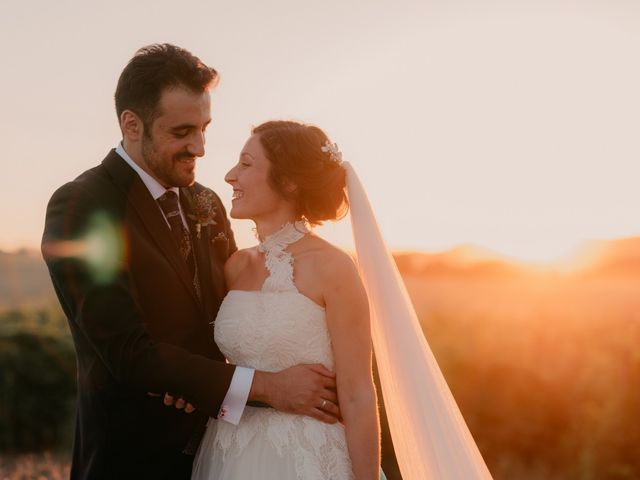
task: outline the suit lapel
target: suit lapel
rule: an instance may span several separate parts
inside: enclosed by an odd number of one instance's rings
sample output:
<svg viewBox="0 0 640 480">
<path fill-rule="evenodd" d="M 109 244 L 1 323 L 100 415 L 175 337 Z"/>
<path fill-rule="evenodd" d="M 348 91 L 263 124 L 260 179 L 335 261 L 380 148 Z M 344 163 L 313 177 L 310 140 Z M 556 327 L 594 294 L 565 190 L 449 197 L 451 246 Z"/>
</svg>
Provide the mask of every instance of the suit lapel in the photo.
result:
<svg viewBox="0 0 640 480">
<path fill-rule="evenodd" d="M 194 201 L 192 188 L 180 188 L 180 195 L 181 204 L 189 227 L 197 270 L 200 282 L 202 302 L 207 318 L 212 320 L 214 319 L 212 291 L 212 281 L 210 251 L 209 245 L 210 241 L 210 231 L 209 227 L 204 227 L 198 230 L 193 209 Z"/>
<path fill-rule="evenodd" d="M 138 175 L 113 149 L 102 163 L 127 197 L 128 204 L 136 213 L 159 248 L 175 270 L 179 278 L 187 287 L 195 301 L 200 305 L 187 265 L 174 242 L 168 225 L 159 207 Z"/>
</svg>

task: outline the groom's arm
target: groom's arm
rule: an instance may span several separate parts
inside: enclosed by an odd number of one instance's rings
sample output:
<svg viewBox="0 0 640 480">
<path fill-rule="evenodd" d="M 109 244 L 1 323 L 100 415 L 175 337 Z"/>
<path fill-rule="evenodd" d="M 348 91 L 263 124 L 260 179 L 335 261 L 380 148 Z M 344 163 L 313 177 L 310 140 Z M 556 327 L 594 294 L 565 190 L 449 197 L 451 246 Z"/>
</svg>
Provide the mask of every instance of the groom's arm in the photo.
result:
<svg viewBox="0 0 640 480">
<path fill-rule="evenodd" d="M 132 287 L 122 258 L 117 258 L 110 279 L 93 270 L 88 260 L 90 244 L 87 230 L 100 212 L 105 213 L 105 205 L 97 202 L 95 197 L 84 190 L 80 182 L 72 182 L 59 189 L 50 201 L 47 211 L 42 249 L 58 298 L 73 327 L 77 353 L 81 361 L 92 361 L 90 357 L 98 357 L 115 381 L 146 391 L 167 391 L 180 392 L 199 408 L 212 417 L 217 415 L 235 370 L 234 366 L 208 359 L 170 344 L 154 342 L 148 335 L 132 292 Z M 106 208 L 116 223 L 122 218 L 122 214 L 111 206 Z"/>
</svg>

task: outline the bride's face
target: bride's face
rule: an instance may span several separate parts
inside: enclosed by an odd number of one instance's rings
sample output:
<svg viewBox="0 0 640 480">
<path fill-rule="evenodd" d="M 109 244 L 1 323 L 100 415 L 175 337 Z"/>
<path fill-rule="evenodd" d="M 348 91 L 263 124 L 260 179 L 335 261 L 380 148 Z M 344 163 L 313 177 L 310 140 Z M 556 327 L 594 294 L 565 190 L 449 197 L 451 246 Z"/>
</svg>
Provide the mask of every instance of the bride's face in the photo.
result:
<svg viewBox="0 0 640 480">
<path fill-rule="evenodd" d="M 232 218 L 259 220 L 280 212 L 284 209 L 291 209 L 290 203 L 281 196 L 271 185 L 269 179 L 270 163 L 260 142 L 258 135 L 252 135 L 246 143 L 240 155 L 238 163 L 226 174 L 225 181 L 233 187 L 232 207 L 229 213 Z"/>
</svg>

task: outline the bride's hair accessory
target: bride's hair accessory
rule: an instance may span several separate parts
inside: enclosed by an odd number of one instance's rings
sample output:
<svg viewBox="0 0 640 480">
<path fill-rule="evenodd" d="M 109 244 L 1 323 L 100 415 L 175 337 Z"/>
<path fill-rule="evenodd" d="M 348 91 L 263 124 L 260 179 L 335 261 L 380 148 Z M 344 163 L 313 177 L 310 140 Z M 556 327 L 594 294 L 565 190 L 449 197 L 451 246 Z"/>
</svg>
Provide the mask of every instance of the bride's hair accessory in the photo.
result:
<svg viewBox="0 0 640 480">
<path fill-rule="evenodd" d="M 342 157 L 342 153 L 339 149 L 337 143 L 332 143 L 327 139 L 324 144 L 321 148 L 322 152 L 331 154 L 330 155 L 331 160 L 335 162 L 340 165 L 343 163 Z"/>
</svg>

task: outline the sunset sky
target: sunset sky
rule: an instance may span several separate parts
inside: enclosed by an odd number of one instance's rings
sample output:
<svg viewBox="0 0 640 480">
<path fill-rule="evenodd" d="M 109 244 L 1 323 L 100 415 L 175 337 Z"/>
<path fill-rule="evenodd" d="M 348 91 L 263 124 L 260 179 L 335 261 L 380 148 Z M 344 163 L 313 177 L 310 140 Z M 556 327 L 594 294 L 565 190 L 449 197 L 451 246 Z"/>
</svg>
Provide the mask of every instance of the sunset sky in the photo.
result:
<svg viewBox="0 0 640 480">
<path fill-rule="evenodd" d="M 198 164 L 198 181 L 215 189 L 228 204 L 232 191 L 221 179 L 236 160 L 251 127 L 267 119 L 293 118 L 319 125 L 342 149 L 344 158 L 354 165 L 367 189 L 386 240 L 393 249 L 441 250 L 468 243 L 527 260 L 549 260 L 563 255 L 584 240 L 640 235 L 640 2 L 630 0 L 428 1 L 293 0 L 235 1 L 5 1 L 0 2 L 0 40 L 4 47 L 0 79 L 0 137 L 3 147 L 0 198 L 0 250 L 39 246 L 46 202 L 56 187 L 98 163 L 120 138 L 112 97 L 120 71 L 138 47 L 155 42 L 171 42 L 187 48 L 221 72 L 221 82 L 213 95 L 213 122 L 207 138 L 207 154 Z M 348 248 L 352 244 L 347 221 L 320 230 L 328 239 Z M 250 222 L 233 222 L 242 247 L 253 243 Z"/>
</svg>

